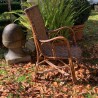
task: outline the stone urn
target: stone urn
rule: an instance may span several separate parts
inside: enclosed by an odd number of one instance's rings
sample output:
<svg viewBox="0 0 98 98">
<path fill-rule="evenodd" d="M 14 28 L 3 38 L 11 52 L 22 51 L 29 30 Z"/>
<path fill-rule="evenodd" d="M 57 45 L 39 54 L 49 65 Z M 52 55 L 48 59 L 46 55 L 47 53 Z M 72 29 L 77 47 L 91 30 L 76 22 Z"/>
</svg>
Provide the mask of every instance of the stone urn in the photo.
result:
<svg viewBox="0 0 98 98">
<path fill-rule="evenodd" d="M 5 27 L 3 31 L 2 38 L 2 42 L 5 47 L 8 48 L 8 52 L 6 53 L 5 54 L 5 58 L 8 63 L 8 64 L 12 64 L 17 63 L 30 61 L 31 59 L 31 58 L 28 54 L 24 52 L 23 48 L 25 45 L 26 40 L 24 32 L 23 32 L 21 27 L 16 24 L 12 23 L 13 24 L 10 24 Z"/>
</svg>

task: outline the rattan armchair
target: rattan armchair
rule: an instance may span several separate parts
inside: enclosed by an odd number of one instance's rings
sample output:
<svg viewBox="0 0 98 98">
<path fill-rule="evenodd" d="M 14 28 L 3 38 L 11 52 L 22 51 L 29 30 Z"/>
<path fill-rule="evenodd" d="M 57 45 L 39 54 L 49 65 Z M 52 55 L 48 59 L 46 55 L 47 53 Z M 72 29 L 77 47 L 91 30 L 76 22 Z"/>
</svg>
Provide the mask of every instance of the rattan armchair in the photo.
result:
<svg viewBox="0 0 98 98">
<path fill-rule="evenodd" d="M 66 29 L 70 30 L 73 37 L 74 43 L 75 46 L 70 47 L 69 41 L 64 37 L 63 36 L 59 36 L 49 39 L 49 36 L 47 36 L 44 22 L 39 9 L 37 5 L 36 5 L 34 6 L 33 6 L 29 8 L 25 9 L 25 12 L 30 22 L 31 26 L 34 39 L 34 42 L 36 47 L 37 57 L 36 66 L 37 66 L 45 62 L 46 63 L 48 64 L 57 70 L 61 73 L 66 76 L 69 75 L 69 74 L 62 70 L 53 63 L 52 61 L 57 61 L 61 62 L 65 67 L 65 65 L 70 68 L 69 69 L 71 73 L 73 83 L 76 83 L 76 79 L 77 81 L 75 74 L 74 66 L 73 62 L 73 58 L 79 58 L 81 55 L 81 49 L 77 47 L 77 44 L 76 43 L 74 31 L 69 27 L 65 26 L 66 27 L 62 27 L 52 31 L 49 31 L 48 34 L 52 33 L 50 32 L 54 33 L 58 32 L 64 29 Z M 56 44 L 55 40 L 56 41 L 59 40 L 59 42 L 63 42 L 63 44 Z M 65 64 L 67 63 L 63 61 L 66 59 L 68 59 L 69 64 Z"/>
</svg>

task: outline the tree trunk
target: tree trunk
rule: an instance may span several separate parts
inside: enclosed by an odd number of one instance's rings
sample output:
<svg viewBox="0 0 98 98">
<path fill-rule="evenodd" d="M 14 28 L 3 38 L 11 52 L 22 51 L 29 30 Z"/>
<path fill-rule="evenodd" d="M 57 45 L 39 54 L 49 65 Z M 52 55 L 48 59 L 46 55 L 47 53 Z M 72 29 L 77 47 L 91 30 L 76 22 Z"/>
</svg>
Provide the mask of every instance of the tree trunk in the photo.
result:
<svg viewBox="0 0 98 98">
<path fill-rule="evenodd" d="M 11 10 L 11 0 L 8 0 L 8 9 L 10 13 Z"/>
<path fill-rule="evenodd" d="M 26 8 L 22 6 L 22 4 L 26 1 L 24 0 L 19 0 L 21 1 L 21 9 L 24 10 Z"/>
<path fill-rule="evenodd" d="M 7 0 L 8 4 L 8 9 L 10 13 L 11 10 L 11 0 Z M 10 19 L 12 22 L 12 16 L 10 14 Z"/>
</svg>

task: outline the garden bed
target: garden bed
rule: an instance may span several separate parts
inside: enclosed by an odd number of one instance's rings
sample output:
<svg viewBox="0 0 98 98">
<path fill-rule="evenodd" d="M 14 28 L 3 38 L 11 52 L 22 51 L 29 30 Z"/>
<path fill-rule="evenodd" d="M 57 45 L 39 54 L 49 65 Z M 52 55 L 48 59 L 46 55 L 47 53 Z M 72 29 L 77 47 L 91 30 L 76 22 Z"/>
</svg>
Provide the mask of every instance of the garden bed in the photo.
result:
<svg viewBox="0 0 98 98">
<path fill-rule="evenodd" d="M 56 71 L 52 72 L 52 73 L 50 72 L 46 74 L 39 76 L 35 76 L 35 54 L 32 58 L 32 62 L 16 64 L 12 65 L 7 65 L 5 62 L 3 55 L 6 50 L 5 48 L 0 48 L 0 97 L 5 98 L 97 98 L 98 96 L 98 22 L 97 24 L 98 17 L 98 13 L 94 12 L 93 12 L 88 21 L 86 24 L 86 27 L 84 31 L 84 36 L 83 40 L 78 42 L 82 49 L 83 53 L 83 57 L 81 58 L 81 62 L 80 64 L 75 66 L 75 70 L 76 76 L 78 80 L 78 84 L 77 85 L 73 85 L 71 79 L 71 77 L 65 77 Z M 40 70 L 51 69 L 51 67 L 45 65 L 41 65 L 43 66 L 40 66 Z"/>
</svg>

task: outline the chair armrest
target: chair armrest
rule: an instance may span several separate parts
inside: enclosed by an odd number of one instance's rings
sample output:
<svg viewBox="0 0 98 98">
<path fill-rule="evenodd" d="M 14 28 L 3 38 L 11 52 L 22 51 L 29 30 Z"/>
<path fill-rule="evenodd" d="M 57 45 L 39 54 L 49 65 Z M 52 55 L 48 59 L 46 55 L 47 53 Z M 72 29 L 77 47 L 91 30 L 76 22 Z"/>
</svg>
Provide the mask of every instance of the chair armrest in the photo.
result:
<svg viewBox="0 0 98 98">
<path fill-rule="evenodd" d="M 69 57 L 71 57 L 71 53 L 69 41 L 64 37 L 62 36 L 57 36 L 59 37 L 55 37 L 47 40 L 38 40 L 42 43 L 46 43 L 51 42 L 56 40 L 60 40 L 64 41 L 67 47 L 68 51 Z"/>
<path fill-rule="evenodd" d="M 47 40 L 39 40 L 41 43 L 45 43 L 50 42 L 57 40 L 63 40 L 67 42 L 69 41 L 64 37 L 62 36 L 57 36 L 59 37 L 55 37 Z"/>
<path fill-rule="evenodd" d="M 62 27 L 61 27 L 57 29 L 53 30 L 46 31 L 49 33 L 57 33 L 61 31 L 61 30 L 68 29 L 72 32 L 70 32 L 72 35 L 75 46 L 77 44 L 76 41 L 75 34 L 74 30 L 70 27 L 66 26 Z"/>
</svg>

